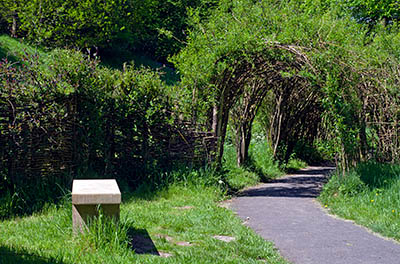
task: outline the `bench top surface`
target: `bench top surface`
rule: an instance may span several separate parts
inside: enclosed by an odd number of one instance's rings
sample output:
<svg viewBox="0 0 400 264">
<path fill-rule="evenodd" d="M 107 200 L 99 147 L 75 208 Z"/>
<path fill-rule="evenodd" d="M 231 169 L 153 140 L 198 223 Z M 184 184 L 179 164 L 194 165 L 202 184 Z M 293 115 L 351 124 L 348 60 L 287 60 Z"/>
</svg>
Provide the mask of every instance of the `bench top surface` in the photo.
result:
<svg viewBox="0 0 400 264">
<path fill-rule="evenodd" d="M 121 194 L 117 183 L 115 179 L 94 180 L 90 179 L 91 180 L 74 180 L 72 188 L 72 204 L 91 204 L 102 203 L 106 204 L 108 203 L 113 204 L 120 203 L 121 199 Z"/>
</svg>

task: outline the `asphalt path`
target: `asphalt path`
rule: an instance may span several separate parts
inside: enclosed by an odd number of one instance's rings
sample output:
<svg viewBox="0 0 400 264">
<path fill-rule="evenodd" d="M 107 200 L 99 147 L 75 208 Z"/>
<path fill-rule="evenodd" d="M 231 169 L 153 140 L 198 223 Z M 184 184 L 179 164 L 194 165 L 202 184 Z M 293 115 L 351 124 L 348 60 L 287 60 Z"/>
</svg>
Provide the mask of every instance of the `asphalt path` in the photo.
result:
<svg viewBox="0 0 400 264">
<path fill-rule="evenodd" d="M 329 172 L 334 168 L 326 167 L 309 167 L 295 174 L 284 177 L 243 191 L 239 197 L 232 200 L 231 207 L 245 223 L 265 239 L 274 242 L 281 254 L 289 261 L 296 264 L 400 264 L 400 244 L 391 240 L 383 238 L 352 222 L 331 216 L 315 199 L 318 195 L 323 185 L 327 180 Z"/>
</svg>

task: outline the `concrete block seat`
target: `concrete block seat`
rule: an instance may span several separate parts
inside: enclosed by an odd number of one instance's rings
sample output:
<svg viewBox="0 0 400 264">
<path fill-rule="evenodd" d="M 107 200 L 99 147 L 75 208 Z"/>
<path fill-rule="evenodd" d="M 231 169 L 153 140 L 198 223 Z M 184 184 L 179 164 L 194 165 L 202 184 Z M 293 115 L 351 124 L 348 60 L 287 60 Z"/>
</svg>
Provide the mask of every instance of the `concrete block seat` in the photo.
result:
<svg viewBox="0 0 400 264">
<path fill-rule="evenodd" d="M 78 230 L 82 231 L 88 220 L 88 219 L 98 215 L 100 208 L 104 216 L 113 217 L 119 219 L 120 212 L 121 194 L 117 183 L 115 179 L 107 179 L 105 180 L 74 180 L 72 188 L 72 211 L 73 229 L 75 233 Z"/>
</svg>

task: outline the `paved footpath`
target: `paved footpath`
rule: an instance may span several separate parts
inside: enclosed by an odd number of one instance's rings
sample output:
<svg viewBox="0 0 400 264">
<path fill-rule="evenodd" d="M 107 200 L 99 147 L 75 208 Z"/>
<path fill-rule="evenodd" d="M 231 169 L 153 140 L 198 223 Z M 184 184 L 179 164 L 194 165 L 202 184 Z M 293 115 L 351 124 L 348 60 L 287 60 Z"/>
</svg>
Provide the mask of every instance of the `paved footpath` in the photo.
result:
<svg viewBox="0 0 400 264">
<path fill-rule="evenodd" d="M 356 225 L 349 221 L 336 218 L 328 214 L 315 199 L 318 195 L 322 186 L 327 180 L 327 174 L 333 168 L 323 167 L 310 167 L 292 175 L 248 189 L 232 201 L 231 207 L 244 220 L 246 224 L 267 240 L 273 241 L 280 252 L 286 259 L 296 264 L 400 264 L 400 244 L 373 234 L 362 227 Z"/>
</svg>

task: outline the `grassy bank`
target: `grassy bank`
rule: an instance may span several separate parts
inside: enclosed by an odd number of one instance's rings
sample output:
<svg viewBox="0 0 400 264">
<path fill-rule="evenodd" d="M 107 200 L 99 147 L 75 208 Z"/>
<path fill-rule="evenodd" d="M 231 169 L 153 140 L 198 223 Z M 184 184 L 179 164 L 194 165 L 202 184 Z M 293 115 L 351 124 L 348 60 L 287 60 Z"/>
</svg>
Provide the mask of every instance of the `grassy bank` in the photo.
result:
<svg viewBox="0 0 400 264">
<path fill-rule="evenodd" d="M 233 192 L 238 191 L 248 186 L 254 185 L 260 182 L 265 182 L 271 179 L 274 179 L 284 175 L 285 172 L 290 173 L 306 167 L 307 163 L 294 157 L 289 160 L 287 164 L 283 164 L 279 165 L 278 162 L 274 161 L 272 150 L 265 141 L 252 140 L 249 150 L 250 160 L 246 166 L 242 167 L 237 167 L 235 146 L 232 144 L 226 144 L 224 151 L 224 167 L 226 171 L 226 179 L 228 187 Z"/>
<path fill-rule="evenodd" d="M 88 232 L 81 236 L 72 236 L 71 202 L 68 196 L 58 205 L 50 204 L 41 211 L 30 216 L 14 218 L 0 222 L 0 263 L 144 263 L 287 263 L 274 248 L 273 244 L 266 241 L 242 224 L 241 220 L 230 210 L 220 204 L 226 197 L 227 191 L 238 190 L 244 187 L 258 183 L 262 177 L 275 177 L 281 174 L 277 165 L 270 160 L 268 149 L 256 143 L 252 148 L 252 153 L 258 153 L 252 169 L 236 168 L 234 152 L 229 146 L 225 162 L 225 173 L 218 173 L 211 169 L 182 169 L 160 175 L 160 184 L 146 184 L 131 192 L 122 185 L 120 189 L 124 190 L 120 224 L 100 224 L 102 218 L 93 224 Z M 233 241 L 227 242 L 219 240 L 218 236 Z"/>
<path fill-rule="evenodd" d="M 273 156 L 271 150 L 266 143 L 260 142 L 253 140 L 249 148 L 250 162 L 244 167 L 237 167 L 235 146 L 232 144 L 226 144 L 224 151 L 224 160 L 225 178 L 229 189 L 234 192 L 242 189 L 248 186 L 254 185 L 262 181 L 266 181 L 283 175 L 283 171 L 279 167 L 277 163 L 273 161 Z"/>
<path fill-rule="evenodd" d="M 376 232 L 380 233 L 385 236 L 393 238 L 400 241 L 400 165 L 395 165 L 372 163 L 369 163 L 360 165 L 343 176 L 337 173 L 333 175 L 328 184 L 326 184 L 319 199 L 324 206 L 330 209 L 331 212 L 347 219 L 353 220 L 357 223 L 367 227 Z"/>
<path fill-rule="evenodd" d="M 103 229 L 100 233 L 94 229 L 84 236 L 72 236 L 71 204 L 68 199 L 60 206 L 52 206 L 41 213 L 28 217 L 0 222 L 0 263 L 7 263 L 266 263 L 286 263 L 273 248 L 272 244 L 264 240 L 242 224 L 240 220 L 228 209 L 218 206 L 218 202 L 224 197 L 219 188 L 199 186 L 174 185 L 157 192 L 152 192 L 145 187 L 139 189 L 135 192 L 124 196 L 124 200 L 121 208 L 121 223 L 119 227 L 108 232 Z M 219 241 L 213 236 L 226 236 L 235 240 L 229 242 Z"/>
</svg>

